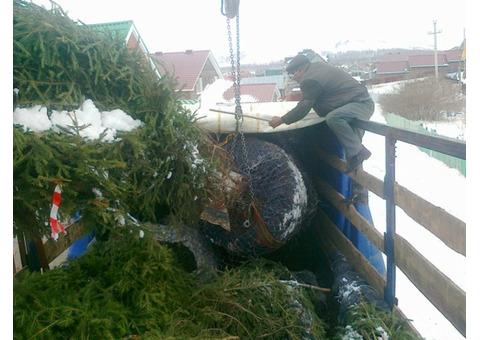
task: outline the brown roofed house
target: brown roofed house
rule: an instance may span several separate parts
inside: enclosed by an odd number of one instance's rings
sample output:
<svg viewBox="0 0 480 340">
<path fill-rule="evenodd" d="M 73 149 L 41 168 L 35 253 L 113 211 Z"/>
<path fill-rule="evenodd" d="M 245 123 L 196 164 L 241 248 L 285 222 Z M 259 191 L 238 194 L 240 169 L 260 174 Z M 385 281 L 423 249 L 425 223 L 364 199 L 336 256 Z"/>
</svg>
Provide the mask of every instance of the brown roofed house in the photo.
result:
<svg viewBox="0 0 480 340">
<path fill-rule="evenodd" d="M 242 102 L 276 102 L 281 98 L 280 92 L 276 83 L 260 83 L 258 84 L 253 83 L 249 84 L 240 84 L 240 93 L 242 98 Z M 234 101 L 234 90 L 233 86 L 223 93 L 223 98 L 228 101 Z"/>
<path fill-rule="evenodd" d="M 177 82 L 176 90 L 183 93 L 183 99 L 192 100 L 198 99 L 200 93 L 204 90 L 207 85 L 212 83 L 218 79 L 223 79 L 222 73 L 211 51 L 209 50 L 201 50 L 199 51 L 187 50 L 182 52 L 171 52 L 165 53 L 161 52 L 157 52 L 151 56 L 160 64 L 159 69 L 161 74 L 173 76 Z"/>
</svg>

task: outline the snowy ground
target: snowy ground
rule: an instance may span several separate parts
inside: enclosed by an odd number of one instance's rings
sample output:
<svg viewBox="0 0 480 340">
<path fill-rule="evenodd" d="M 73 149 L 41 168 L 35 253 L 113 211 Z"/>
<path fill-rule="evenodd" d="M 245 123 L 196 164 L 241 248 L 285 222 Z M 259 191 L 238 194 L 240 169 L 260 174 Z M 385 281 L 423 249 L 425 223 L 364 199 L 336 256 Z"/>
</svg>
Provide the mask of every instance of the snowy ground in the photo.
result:
<svg viewBox="0 0 480 340">
<path fill-rule="evenodd" d="M 423 198 L 440 207 L 461 220 L 466 221 L 466 179 L 459 171 L 449 168 L 441 162 L 430 157 L 413 146 L 402 142 L 397 142 L 396 175 L 397 182 Z M 397 275 L 396 292 L 401 310 L 412 320 L 415 327 L 427 340 L 448 340 L 465 339 L 450 323 L 413 285 L 401 271 L 397 269 Z M 466 291 L 466 258 L 451 250 L 447 247 L 437 238 L 420 226 L 397 207 L 396 212 L 396 220 L 397 232 L 411 243 L 428 259 L 462 289 Z M 364 170 L 381 179 L 385 177 L 385 152 L 383 136 L 379 136 L 372 133 L 366 132 L 364 139 L 365 146 L 372 151 L 372 156 L 364 164 Z M 385 232 L 385 201 L 374 194 L 370 193 L 369 200 L 374 224 L 380 232 Z M 463 133 L 464 126 L 456 124 L 437 125 L 437 132 L 441 133 L 448 137 L 455 138 Z M 381 108 L 377 103 L 374 115 L 371 120 L 386 124 L 381 114 Z M 384 85 L 371 88 L 373 98 L 389 87 Z"/>
</svg>

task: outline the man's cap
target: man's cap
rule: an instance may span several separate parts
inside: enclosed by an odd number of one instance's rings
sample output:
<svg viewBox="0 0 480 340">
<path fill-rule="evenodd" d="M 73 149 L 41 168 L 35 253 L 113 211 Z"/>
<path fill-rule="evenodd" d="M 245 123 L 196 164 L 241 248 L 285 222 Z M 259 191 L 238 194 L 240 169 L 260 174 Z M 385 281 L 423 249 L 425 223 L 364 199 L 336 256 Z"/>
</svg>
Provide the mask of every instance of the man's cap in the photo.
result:
<svg viewBox="0 0 480 340">
<path fill-rule="evenodd" d="M 291 59 L 286 68 L 286 72 L 289 74 L 293 74 L 294 73 L 302 67 L 310 63 L 310 61 L 308 57 L 302 54 L 300 54 Z"/>
</svg>

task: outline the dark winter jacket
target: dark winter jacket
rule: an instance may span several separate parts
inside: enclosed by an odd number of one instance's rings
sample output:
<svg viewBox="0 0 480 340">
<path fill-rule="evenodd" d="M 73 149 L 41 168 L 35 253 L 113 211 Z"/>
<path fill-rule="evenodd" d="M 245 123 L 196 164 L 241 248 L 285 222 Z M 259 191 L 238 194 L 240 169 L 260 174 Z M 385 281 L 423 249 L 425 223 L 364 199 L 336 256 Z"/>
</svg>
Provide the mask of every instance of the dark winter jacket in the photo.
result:
<svg viewBox="0 0 480 340">
<path fill-rule="evenodd" d="M 317 62 L 309 65 L 301 82 L 300 86 L 302 93 L 302 98 L 296 107 L 287 113 L 282 117 L 282 121 L 286 124 L 291 124 L 305 117 L 310 111 L 313 108 L 318 115 L 323 117 L 333 110 L 352 102 L 362 102 L 372 100 L 365 86 L 361 84 L 344 71 L 325 62 Z"/>
</svg>

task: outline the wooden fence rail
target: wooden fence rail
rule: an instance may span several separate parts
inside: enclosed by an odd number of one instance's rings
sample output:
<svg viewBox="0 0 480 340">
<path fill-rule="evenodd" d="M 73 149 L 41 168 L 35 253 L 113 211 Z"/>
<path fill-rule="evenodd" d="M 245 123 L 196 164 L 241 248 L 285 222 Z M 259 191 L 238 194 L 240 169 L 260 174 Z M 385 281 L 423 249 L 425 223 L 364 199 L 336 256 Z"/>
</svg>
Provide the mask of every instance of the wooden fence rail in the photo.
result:
<svg viewBox="0 0 480 340">
<path fill-rule="evenodd" d="M 462 335 L 466 336 L 466 293 L 423 256 L 407 241 L 395 233 L 392 235 L 394 264 L 402 271 L 428 300 L 443 314 Z M 393 187 L 393 204 L 401 208 L 415 221 L 444 242 L 446 246 L 465 256 L 466 252 L 466 224 L 441 208 L 434 205 L 394 182 Z M 359 127 L 395 140 L 399 140 L 423 147 L 427 147 L 460 158 L 465 158 L 466 143 L 443 137 L 431 136 L 391 127 L 376 123 L 363 121 L 358 123 Z M 318 191 L 327 199 L 381 251 L 387 254 L 385 238 L 351 206 L 346 207 L 338 202 L 344 197 L 327 183 L 317 178 L 315 184 Z M 348 175 L 355 181 L 368 189 L 383 199 L 387 199 L 385 191 L 387 176 L 385 182 L 362 170 L 359 170 Z M 381 287 L 382 282 L 377 275 L 372 275 L 371 270 L 360 261 L 347 257 L 354 264 L 361 275 L 378 291 L 387 294 L 385 287 Z M 318 154 L 319 158 L 332 167 L 342 172 L 346 169 L 346 162 L 320 150 Z M 338 235 L 333 234 L 337 243 L 345 243 L 345 240 L 341 241 Z M 344 244 L 338 248 L 343 250 Z"/>
<path fill-rule="evenodd" d="M 380 274 L 377 271 L 351 242 L 337 227 L 321 209 L 316 216 L 315 225 L 321 228 L 320 232 L 316 234 L 316 240 L 327 253 L 331 253 L 335 249 L 340 251 L 345 256 L 347 260 L 363 278 L 368 278 L 369 285 L 377 291 L 381 297 L 383 295 L 386 282 L 385 278 Z M 393 311 L 400 319 L 405 321 L 411 332 L 415 334 L 419 340 L 423 338 L 410 321 L 397 306 L 393 306 Z M 359 215 L 353 207 L 352 213 Z"/>
</svg>

